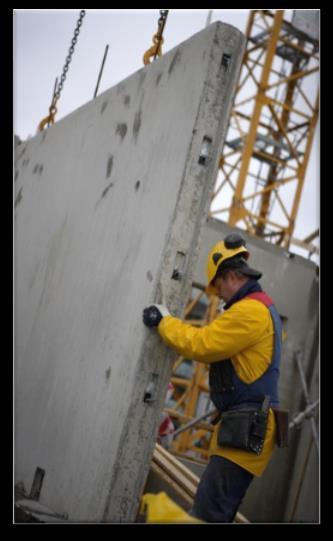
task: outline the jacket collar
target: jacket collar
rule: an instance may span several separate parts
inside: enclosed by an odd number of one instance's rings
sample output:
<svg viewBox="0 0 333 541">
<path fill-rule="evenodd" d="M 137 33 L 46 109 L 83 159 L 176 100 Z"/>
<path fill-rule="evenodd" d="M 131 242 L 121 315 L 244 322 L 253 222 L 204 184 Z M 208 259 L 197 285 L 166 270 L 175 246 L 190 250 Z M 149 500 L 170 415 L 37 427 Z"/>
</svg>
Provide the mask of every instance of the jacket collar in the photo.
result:
<svg viewBox="0 0 333 541">
<path fill-rule="evenodd" d="M 253 279 L 250 279 L 240 288 L 224 306 L 224 310 L 226 310 L 231 307 L 234 303 L 239 301 L 248 295 L 255 292 L 262 291 L 262 289 L 260 285 L 257 280 Z"/>
</svg>

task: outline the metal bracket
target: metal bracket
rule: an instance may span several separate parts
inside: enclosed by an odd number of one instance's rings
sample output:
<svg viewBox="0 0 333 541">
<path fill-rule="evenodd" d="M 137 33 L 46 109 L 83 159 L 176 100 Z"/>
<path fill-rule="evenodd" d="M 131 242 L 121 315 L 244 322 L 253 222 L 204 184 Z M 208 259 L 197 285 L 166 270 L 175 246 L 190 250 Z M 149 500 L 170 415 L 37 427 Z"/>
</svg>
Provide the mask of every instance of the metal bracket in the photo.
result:
<svg viewBox="0 0 333 541">
<path fill-rule="evenodd" d="M 198 163 L 201 165 L 207 165 L 207 163 L 210 157 L 210 152 L 212 144 L 212 139 L 204 135 L 203 139 L 200 153 Z"/>
<path fill-rule="evenodd" d="M 175 280 L 181 280 L 184 274 L 186 256 L 185 252 L 177 251 L 175 259 L 174 266 L 171 278 Z"/>
<path fill-rule="evenodd" d="M 145 392 L 143 400 L 145 403 L 150 404 L 156 401 L 157 382 L 158 378 L 158 374 L 152 373 L 151 375 L 151 379 L 148 384 L 145 390 Z"/>
</svg>

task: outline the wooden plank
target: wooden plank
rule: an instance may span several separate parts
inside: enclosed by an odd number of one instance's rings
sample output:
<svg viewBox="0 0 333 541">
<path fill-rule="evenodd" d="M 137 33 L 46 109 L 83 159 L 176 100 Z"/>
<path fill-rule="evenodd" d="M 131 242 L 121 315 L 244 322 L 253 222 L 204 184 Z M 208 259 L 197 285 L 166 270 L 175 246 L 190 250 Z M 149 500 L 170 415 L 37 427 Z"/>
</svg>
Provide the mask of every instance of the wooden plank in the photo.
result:
<svg viewBox="0 0 333 541">
<path fill-rule="evenodd" d="M 197 489 L 197 484 L 194 484 L 187 479 L 180 471 L 167 461 L 163 456 L 156 453 L 154 456 L 153 462 L 159 466 L 173 479 L 193 498 L 195 494 Z"/>
<path fill-rule="evenodd" d="M 178 470 L 168 463 L 166 462 L 164 458 L 160 456 L 153 461 L 168 473 L 167 474 L 177 481 L 183 488 L 185 490 L 193 497 L 198 487 L 198 483 L 194 483 L 190 480 Z"/>
<path fill-rule="evenodd" d="M 192 506 L 193 502 L 193 497 L 192 497 L 173 479 L 158 465 L 152 461 L 151 466 L 151 471 L 157 475 L 169 486 L 185 501 L 190 505 Z"/>
<path fill-rule="evenodd" d="M 200 478 L 184 465 L 172 454 L 165 449 L 160 445 L 156 443 L 155 450 L 158 452 L 163 455 L 166 459 L 170 461 L 171 465 L 172 464 L 183 473 L 182 474 L 186 476 L 190 481 L 196 485 L 198 485 Z"/>
<path fill-rule="evenodd" d="M 171 487 L 188 503 L 192 506 L 194 498 L 200 478 L 178 460 L 175 456 L 170 453 L 160 445 L 156 444 L 151 465 L 151 470 L 156 474 Z M 237 512 L 234 521 L 236 523 L 251 523 L 241 513 Z"/>
<path fill-rule="evenodd" d="M 207 466 L 208 464 L 207 460 L 204 460 L 197 457 L 194 460 L 192 456 L 187 455 L 185 451 L 184 452 L 175 450 L 174 452 L 173 450 L 173 455 L 177 457 L 184 458 L 195 463 L 197 463 L 201 465 Z"/>
</svg>

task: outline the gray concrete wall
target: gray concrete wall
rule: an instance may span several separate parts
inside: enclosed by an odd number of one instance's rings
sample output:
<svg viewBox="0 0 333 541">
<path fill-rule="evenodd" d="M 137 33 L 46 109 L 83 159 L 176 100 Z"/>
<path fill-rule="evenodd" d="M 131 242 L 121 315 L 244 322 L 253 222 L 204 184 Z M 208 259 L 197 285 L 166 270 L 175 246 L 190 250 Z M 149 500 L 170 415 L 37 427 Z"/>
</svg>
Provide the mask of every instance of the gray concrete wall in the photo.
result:
<svg viewBox="0 0 333 541">
<path fill-rule="evenodd" d="M 286 318 L 285 327 L 287 335 L 283 347 L 279 388 L 281 407 L 289 409 L 292 416 L 305 408 L 305 402 L 300 379 L 295 359 L 295 353 L 300 349 L 311 399 L 316 400 L 319 394 L 318 383 L 318 329 L 319 297 L 317 267 L 314 263 L 245 233 L 218 220 L 209 219 L 204 227 L 200 241 L 199 258 L 195 273 L 196 281 L 206 285 L 206 259 L 211 247 L 231 231 L 239 231 L 245 236 L 251 254 L 249 264 L 263 272 L 263 276 L 260 282 L 263 288 L 274 300 L 280 314 Z M 305 481 L 301 487 L 299 483 L 300 464 L 304 464 L 309 436 L 302 436 L 302 432 L 292 431 L 289 449 L 276 449 L 272 460 L 263 476 L 254 480 L 248 491 L 240 510 L 251 522 L 281 522 L 291 520 L 291 512 L 296 500 L 300 502 L 292 517 L 292 521 L 296 521 L 301 514 L 303 521 L 315 522 L 318 518 L 318 455 L 312 450 L 307 469 L 309 476 L 305 473 Z M 306 434 L 310 427 L 305 426 L 304 430 Z M 302 493 L 296 494 L 299 486 Z M 303 444 L 306 437 L 307 445 Z"/>
<path fill-rule="evenodd" d="M 158 423 L 171 370 L 168 350 L 154 333 L 144 327 L 141 317 L 143 308 L 149 303 L 165 301 L 175 313 L 180 313 L 189 293 L 197 256 L 198 237 L 216 175 L 244 46 L 244 37 L 237 29 L 221 23 L 215 23 L 154 62 L 30 140 L 16 145 L 15 181 L 15 480 L 30 490 L 36 467 L 46 470 L 39 501 L 58 513 L 67 513 L 70 521 L 134 521 L 152 455 Z M 177 252 L 185 255 L 181 280 L 172 279 Z M 199 159 L 205 137 L 210 141 L 209 157 L 201 164 Z M 152 382 L 155 387 L 155 402 L 144 402 L 145 392 Z"/>
<path fill-rule="evenodd" d="M 320 19 L 319 21 L 320 10 L 294 10 L 291 22 L 293 26 L 305 34 L 313 40 L 319 40 L 319 35 Z"/>
</svg>

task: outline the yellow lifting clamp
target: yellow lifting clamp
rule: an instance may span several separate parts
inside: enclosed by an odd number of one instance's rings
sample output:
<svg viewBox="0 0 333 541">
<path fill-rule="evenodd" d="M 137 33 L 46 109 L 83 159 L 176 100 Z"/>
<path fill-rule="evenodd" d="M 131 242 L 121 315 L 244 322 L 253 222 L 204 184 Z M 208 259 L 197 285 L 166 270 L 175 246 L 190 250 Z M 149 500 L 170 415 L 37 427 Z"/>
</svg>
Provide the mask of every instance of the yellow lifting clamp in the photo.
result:
<svg viewBox="0 0 333 541">
<path fill-rule="evenodd" d="M 155 60 L 157 56 L 162 57 L 162 45 L 164 41 L 163 37 L 162 37 L 168 14 L 168 10 L 160 10 L 160 17 L 158 21 L 158 28 L 157 32 L 153 36 L 153 45 L 144 53 L 143 60 L 144 65 L 148 65 L 152 62 L 150 60 L 153 56 Z"/>
<path fill-rule="evenodd" d="M 158 37 L 158 36 L 157 32 L 153 37 L 153 41 L 154 45 L 148 49 L 145 53 L 143 57 L 143 61 L 144 65 L 147 65 L 151 63 L 150 59 L 151 57 L 155 57 L 158 55 L 160 58 L 162 55 L 162 51 L 161 47 L 164 41 L 163 37 Z"/>
<path fill-rule="evenodd" d="M 57 109 L 55 105 L 57 103 L 55 102 L 50 106 L 49 111 L 49 115 L 42 119 L 38 126 L 38 131 L 43 131 L 46 125 L 54 124 L 54 118 L 57 112 Z"/>
</svg>

